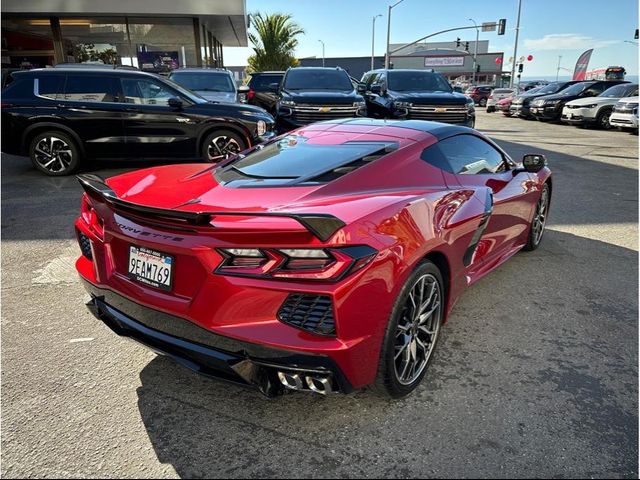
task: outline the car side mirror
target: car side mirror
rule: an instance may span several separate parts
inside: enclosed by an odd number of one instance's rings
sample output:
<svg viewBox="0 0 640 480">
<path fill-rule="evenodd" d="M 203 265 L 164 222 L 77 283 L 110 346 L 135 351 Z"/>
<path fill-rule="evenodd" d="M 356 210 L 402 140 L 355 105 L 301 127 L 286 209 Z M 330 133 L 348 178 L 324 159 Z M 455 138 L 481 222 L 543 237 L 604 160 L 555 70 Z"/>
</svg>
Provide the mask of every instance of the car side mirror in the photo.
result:
<svg viewBox="0 0 640 480">
<path fill-rule="evenodd" d="M 366 85 L 361 83 L 357 85 L 356 89 L 357 93 L 364 94 L 362 93 L 366 93 Z"/>
<path fill-rule="evenodd" d="M 178 97 L 171 97 L 173 98 L 169 98 L 168 103 L 169 106 L 175 109 L 182 109 L 183 107 L 183 100 Z"/>
<path fill-rule="evenodd" d="M 269 90 L 274 93 L 278 93 L 279 89 L 279 83 L 271 83 L 269 86 Z"/>
<path fill-rule="evenodd" d="M 536 173 L 543 169 L 547 165 L 547 161 L 545 156 L 541 154 L 525 154 L 523 158 L 522 164 L 525 171 L 531 173 Z"/>
<path fill-rule="evenodd" d="M 382 92 L 382 86 L 379 84 L 373 84 L 372 86 L 371 84 L 370 91 L 373 95 L 374 94 L 380 95 Z"/>
</svg>

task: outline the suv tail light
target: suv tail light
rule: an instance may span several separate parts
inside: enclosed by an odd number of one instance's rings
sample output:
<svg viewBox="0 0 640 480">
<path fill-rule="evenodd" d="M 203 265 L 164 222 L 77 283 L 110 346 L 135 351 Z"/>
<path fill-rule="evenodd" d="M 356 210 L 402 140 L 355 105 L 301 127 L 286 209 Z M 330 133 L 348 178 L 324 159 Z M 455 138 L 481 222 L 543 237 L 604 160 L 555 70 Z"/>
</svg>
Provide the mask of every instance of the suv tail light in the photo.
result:
<svg viewBox="0 0 640 480">
<path fill-rule="evenodd" d="M 328 281 L 337 281 L 363 268 L 376 257 L 377 251 L 369 246 L 354 246 L 350 247 L 326 248 L 282 248 L 278 249 L 270 248 L 229 248 L 217 249 L 224 259 L 215 271 L 216 274 L 281 279 Z"/>
<path fill-rule="evenodd" d="M 254 98 L 255 96 L 255 91 L 252 89 L 250 89 L 247 93 L 247 97 L 246 95 L 247 100 L 250 100 Z"/>
</svg>

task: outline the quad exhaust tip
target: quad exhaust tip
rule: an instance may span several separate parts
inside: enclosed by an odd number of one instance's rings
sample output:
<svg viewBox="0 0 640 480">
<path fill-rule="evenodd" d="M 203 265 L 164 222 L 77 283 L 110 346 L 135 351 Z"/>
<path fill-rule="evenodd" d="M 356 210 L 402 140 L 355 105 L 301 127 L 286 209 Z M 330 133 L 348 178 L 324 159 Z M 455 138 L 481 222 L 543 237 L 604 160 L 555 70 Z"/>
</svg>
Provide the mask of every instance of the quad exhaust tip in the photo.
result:
<svg viewBox="0 0 640 480">
<path fill-rule="evenodd" d="M 327 395 L 332 393 L 331 380 L 326 377 L 305 376 L 303 381 L 303 377 L 297 373 L 283 372 L 279 371 L 277 374 L 280 381 L 283 386 L 289 389 L 297 391 L 304 389 L 304 382 L 310 391 L 323 395 Z"/>
</svg>

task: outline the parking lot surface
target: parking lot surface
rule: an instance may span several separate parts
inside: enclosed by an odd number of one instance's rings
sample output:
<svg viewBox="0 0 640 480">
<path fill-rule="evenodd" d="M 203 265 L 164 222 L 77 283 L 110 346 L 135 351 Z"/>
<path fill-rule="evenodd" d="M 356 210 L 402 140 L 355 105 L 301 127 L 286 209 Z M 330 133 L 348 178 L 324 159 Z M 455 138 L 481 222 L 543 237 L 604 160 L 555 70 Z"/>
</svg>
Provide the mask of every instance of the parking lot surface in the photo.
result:
<svg viewBox="0 0 640 480">
<path fill-rule="evenodd" d="M 540 250 L 521 253 L 467 291 L 455 307 L 425 381 L 412 396 L 400 401 L 384 400 L 368 392 L 324 397 L 293 394 L 269 401 L 253 391 L 205 379 L 112 333 L 86 310 L 73 263 L 78 254 L 73 228 L 81 190 L 74 178 L 47 178 L 34 171 L 26 158 L 2 156 L 2 476 L 7 477 L 354 477 L 637 477 L 638 447 L 638 224 L 638 137 L 625 132 L 589 130 L 509 118 L 479 111 L 477 125 L 518 161 L 526 153 L 545 153 L 555 174 L 550 219 Z M 142 164 L 101 165 L 97 173 L 108 176 Z"/>
</svg>

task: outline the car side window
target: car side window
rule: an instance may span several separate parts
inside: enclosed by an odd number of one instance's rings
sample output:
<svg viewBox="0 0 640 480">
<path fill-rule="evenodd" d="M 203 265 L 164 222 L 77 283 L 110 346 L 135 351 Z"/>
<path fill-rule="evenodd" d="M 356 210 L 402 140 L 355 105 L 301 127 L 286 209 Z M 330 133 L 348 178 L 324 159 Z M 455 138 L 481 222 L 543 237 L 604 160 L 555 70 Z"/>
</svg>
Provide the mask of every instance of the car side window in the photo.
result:
<svg viewBox="0 0 640 480">
<path fill-rule="evenodd" d="M 38 96 L 53 100 L 63 99 L 64 95 L 64 75 L 44 75 L 33 79 L 36 84 L 34 90 Z"/>
<path fill-rule="evenodd" d="M 117 102 L 116 83 L 116 79 L 110 76 L 88 75 L 67 75 L 64 91 L 63 100 L 94 103 L 113 102 Z"/>
<path fill-rule="evenodd" d="M 583 92 L 583 96 L 596 96 L 603 92 L 608 86 L 605 84 L 599 83 L 593 85 L 589 88 Z"/>
<path fill-rule="evenodd" d="M 176 93 L 165 86 L 159 83 L 149 79 L 121 78 L 122 91 L 124 98 L 124 102 L 133 104 L 146 105 L 168 106 L 169 99 L 177 96 Z"/>
<path fill-rule="evenodd" d="M 485 141 L 478 137 L 473 135 L 464 134 L 448 138 L 441 141 L 435 145 L 442 158 L 438 158 L 432 154 L 433 160 L 424 157 L 425 153 L 422 158 L 433 164 L 454 174 L 493 174 L 501 172 L 507 169 L 507 163 L 501 152 Z"/>
</svg>

